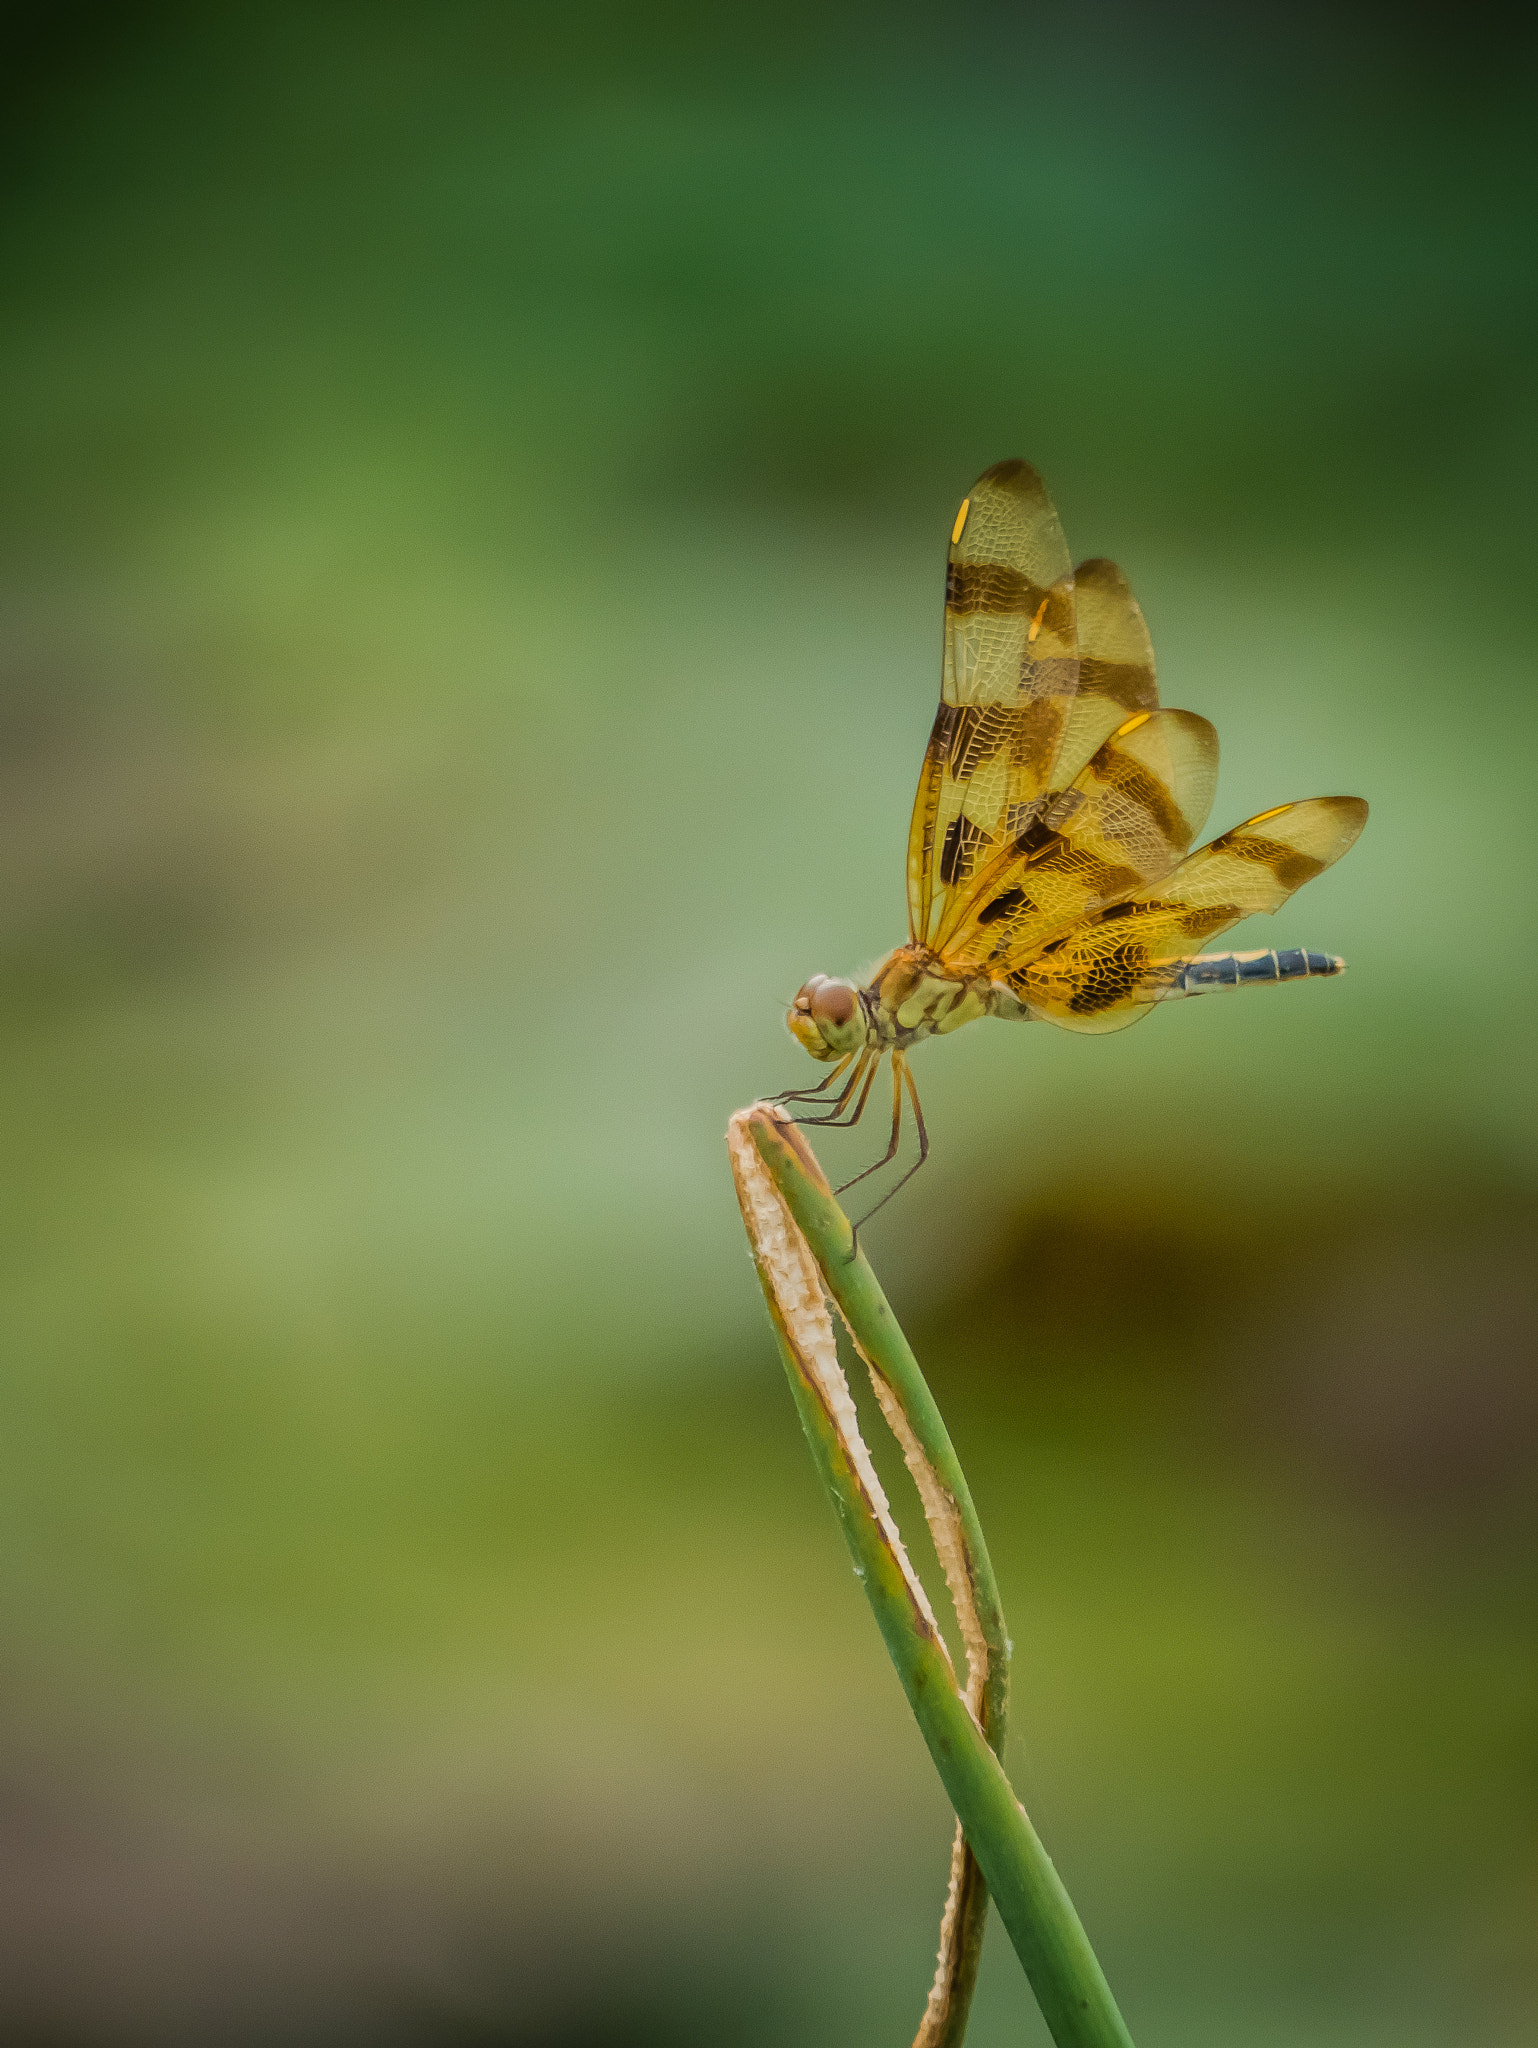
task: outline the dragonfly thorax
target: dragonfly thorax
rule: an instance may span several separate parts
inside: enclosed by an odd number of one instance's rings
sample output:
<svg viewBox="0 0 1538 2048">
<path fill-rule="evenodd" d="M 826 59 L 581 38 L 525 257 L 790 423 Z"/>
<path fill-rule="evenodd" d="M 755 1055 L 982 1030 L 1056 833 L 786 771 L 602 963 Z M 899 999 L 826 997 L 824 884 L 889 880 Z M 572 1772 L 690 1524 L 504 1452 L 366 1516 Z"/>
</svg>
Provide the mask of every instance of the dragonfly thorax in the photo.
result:
<svg viewBox="0 0 1538 2048">
<path fill-rule="evenodd" d="M 987 977 L 951 967 L 926 949 L 911 944 L 897 949 L 876 968 L 870 984 L 859 996 L 868 1024 L 868 1042 L 883 1049 L 903 1050 L 929 1036 L 946 1034 L 989 1013 L 993 989 Z"/>
</svg>

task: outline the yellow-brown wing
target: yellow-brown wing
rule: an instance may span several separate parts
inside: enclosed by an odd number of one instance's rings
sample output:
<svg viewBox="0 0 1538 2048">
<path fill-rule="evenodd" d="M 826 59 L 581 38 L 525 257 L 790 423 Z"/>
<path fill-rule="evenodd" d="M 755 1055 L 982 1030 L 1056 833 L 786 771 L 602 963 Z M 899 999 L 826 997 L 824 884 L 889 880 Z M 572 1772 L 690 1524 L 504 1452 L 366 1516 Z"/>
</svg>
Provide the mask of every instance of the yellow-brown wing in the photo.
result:
<svg viewBox="0 0 1538 2048">
<path fill-rule="evenodd" d="M 1051 783 L 1078 678 L 1073 578 L 1066 543 L 1046 489 L 1036 471 L 1020 460 L 997 464 L 975 482 L 954 523 L 947 576 L 942 697 L 927 749 L 910 828 L 908 871 L 910 933 L 915 943 L 931 944 L 969 893 L 976 873 L 1017 833 Z"/>
<path fill-rule="evenodd" d="M 1262 814 L 1224 834 L 1183 861 L 1174 872 L 1099 913 L 1002 977 L 1034 1014 L 1072 1030 L 1099 1033 L 1123 1028 L 1151 1009 L 1185 961 L 1246 915 L 1277 910 L 1298 888 L 1337 861 L 1358 838 L 1369 808 L 1359 797 L 1332 797 L 1293 803 Z"/>
<path fill-rule="evenodd" d="M 1103 742 L 1069 787 L 1049 798 L 1037 817 L 984 872 L 943 952 L 948 963 L 1002 979 L 1037 953 L 1047 941 L 1175 868 L 1208 816 L 1217 777 L 1219 740 L 1210 722 L 1188 711 L 1138 712 Z"/>
<path fill-rule="evenodd" d="M 1159 703 L 1153 649 L 1144 617 L 1121 570 L 1110 560 L 1095 558 L 1081 563 L 1074 572 L 1079 668 L 1077 691 L 1068 715 L 1053 779 L 1058 788 L 1072 782 L 1102 743 L 1131 715 L 1157 710 Z"/>
</svg>

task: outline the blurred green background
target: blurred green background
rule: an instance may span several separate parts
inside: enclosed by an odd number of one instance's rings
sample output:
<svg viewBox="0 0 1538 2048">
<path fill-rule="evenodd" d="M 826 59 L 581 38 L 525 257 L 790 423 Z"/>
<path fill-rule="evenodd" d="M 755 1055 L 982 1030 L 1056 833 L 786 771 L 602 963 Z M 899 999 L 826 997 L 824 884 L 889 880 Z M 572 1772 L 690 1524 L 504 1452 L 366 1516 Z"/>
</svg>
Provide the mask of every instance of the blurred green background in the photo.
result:
<svg viewBox="0 0 1538 2048">
<path fill-rule="evenodd" d="M 948 1816 L 804 1453 L 745 1253 L 721 1143 L 730 1109 L 809 1073 L 779 1019 L 806 974 L 856 969 L 902 937 L 906 815 L 936 692 L 943 542 L 963 488 L 991 460 L 1025 453 L 1048 475 L 1074 551 L 1122 561 L 1152 623 L 1165 699 L 1212 717 L 1226 747 L 1215 827 L 1290 797 L 1359 791 L 1374 819 L 1352 856 L 1245 943 L 1315 944 L 1350 957 L 1343 983 L 1190 1004 L 1109 1040 L 983 1027 L 919 1062 L 937 1156 L 868 1237 L 948 1413 L 991 1537 L 1018 1650 L 1012 1767 L 1144 2048 L 1501 2048 L 1538 2039 L 1538 1309 L 1533 1058 L 1533 49 L 1475 15 L 1439 30 L 1408 16 L 1077 8 L 529 11 L 452 4 L 6 7 L 0 94 L 0 2039 L 45 2048 L 371 2042 L 460 2048 L 905 2042 L 926 1990 L 948 1853 Z M 972 2039 L 1044 2042 L 1022 1975 L 995 1927 Z M 824 1148 L 835 1169 L 871 1156 L 865 1132 Z"/>
</svg>

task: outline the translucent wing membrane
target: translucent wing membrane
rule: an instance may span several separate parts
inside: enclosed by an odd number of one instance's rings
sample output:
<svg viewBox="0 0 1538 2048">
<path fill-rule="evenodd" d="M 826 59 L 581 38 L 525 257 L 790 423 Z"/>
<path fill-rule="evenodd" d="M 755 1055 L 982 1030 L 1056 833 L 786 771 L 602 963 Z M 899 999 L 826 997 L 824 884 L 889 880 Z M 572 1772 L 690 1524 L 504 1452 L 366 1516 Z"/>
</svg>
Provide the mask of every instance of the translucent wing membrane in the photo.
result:
<svg viewBox="0 0 1538 2048">
<path fill-rule="evenodd" d="M 1031 807 L 1049 790 L 1079 679 L 1073 577 L 1063 533 L 1041 479 L 1027 463 L 1011 460 L 984 473 L 962 505 L 953 533 L 947 576 L 942 697 L 923 765 L 910 832 L 908 870 L 910 933 L 915 942 L 930 945 L 971 891 L 975 876 L 1025 824 Z"/>
<path fill-rule="evenodd" d="M 1146 624 L 1124 575 L 1113 561 L 1098 558 L 1081 563 L 1074 573 L 1079 669 L 1077 691 L 1066 720 L 1054 780 L 1059 786 L 1072 780 L 1106 738 L 1132 714 L 1156 710 L 1159 704 L 1153 651 Z"/>
<path fill-rule="evenodd" d="M 1091 560 L 1072 573 L 1061 529 L 1042 480 L 1028 464 L 1013 460 L 987 471 L 964 500 L 953 531 L 947 577 L 942 697 L 923 765 L 910 832 L 908 871 L 910 934 L 915 942 L 949 952 L 983 883 L 1041 819 L 1055 795 L 1072 782 L 1129 714 L 1154 711 L 1158 702 L 1153 653 L 1143 617 L 1120 570 L 1107 560 Z"/>
<path fill-rule="evenodd" d="M 1138 712 L 1101 745 L 1067 790 L 1052 795 L 1021 834 L 984 874 L 953 931 L 941 939 L 946 960 L 1003 977 L 1057 934 L 1172 870 L 1208 817 L 1218 766 L 1218 737 L 1208 721 L 1185 711 Z"/>
<path fill-rule="evenodd" d="M 1354 843 L 1366 820 L 1367 804 L 1358 798 L 1334 797 L 1289 804 L 1249 820 L 1188 857 L 1166 877 L 1134 891 L 1046 946 L 1002 977 L 1033 1013 L 1073 1030 L 1096 1033 L 1123 1028 L 1181 985 L 1189 962 L 1206 943 L 1247 915 L 1275 911 L 1303 884 L 1329 867 Z"/>
</svg>

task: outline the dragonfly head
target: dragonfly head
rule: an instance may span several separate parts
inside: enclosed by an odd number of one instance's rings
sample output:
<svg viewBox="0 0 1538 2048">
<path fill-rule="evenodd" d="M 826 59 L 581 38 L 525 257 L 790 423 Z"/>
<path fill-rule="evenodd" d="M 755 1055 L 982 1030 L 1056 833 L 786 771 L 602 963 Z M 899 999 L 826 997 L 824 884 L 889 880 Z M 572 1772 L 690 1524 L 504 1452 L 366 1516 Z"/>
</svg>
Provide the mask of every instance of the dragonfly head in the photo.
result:
<svg viewBox="0 0 1538 2048">
<path fill-rule="evenodd" d="M 857 1050 L 865 1041 L 866 1029 L 857 989 L 850 981 L 815 975 L 800 989 L 787 1015 L 788 1028 L 806 1050 L 816 1059 L 833 1062 Z"/>
</svg>

